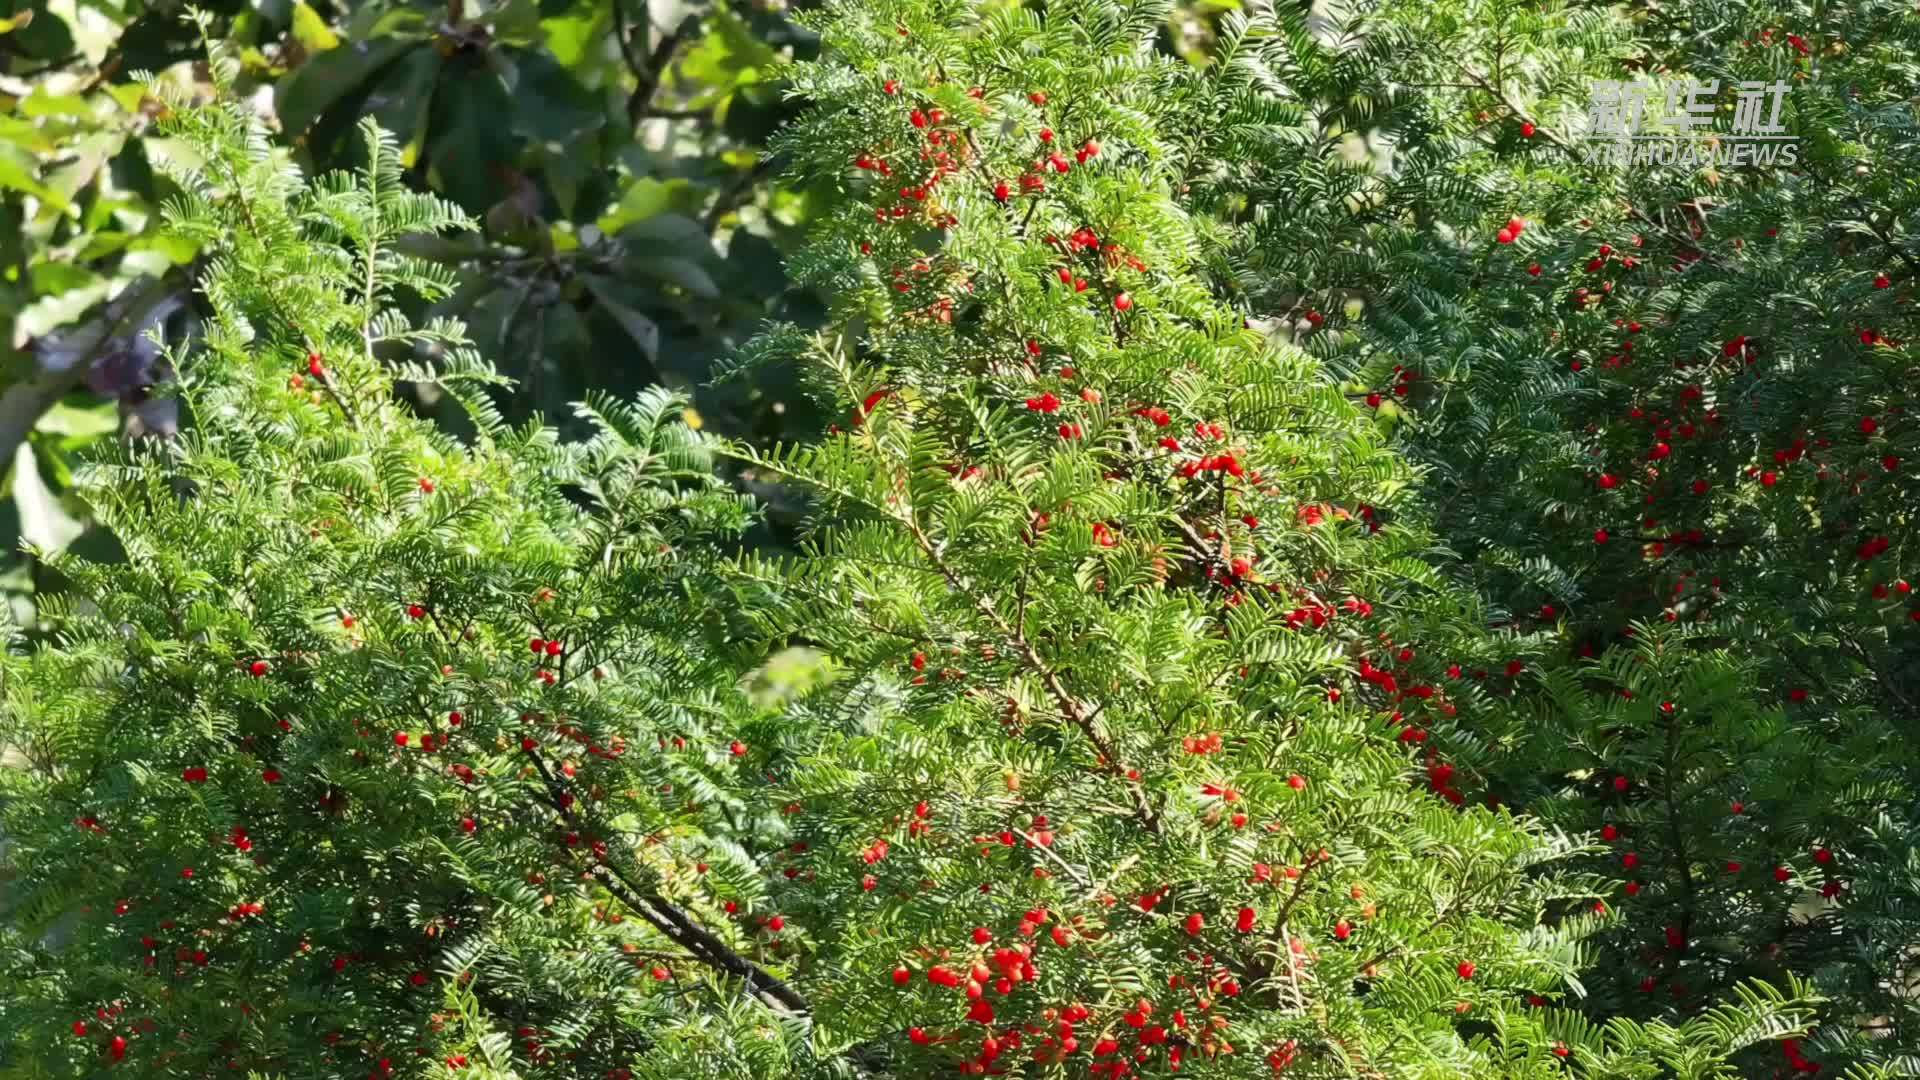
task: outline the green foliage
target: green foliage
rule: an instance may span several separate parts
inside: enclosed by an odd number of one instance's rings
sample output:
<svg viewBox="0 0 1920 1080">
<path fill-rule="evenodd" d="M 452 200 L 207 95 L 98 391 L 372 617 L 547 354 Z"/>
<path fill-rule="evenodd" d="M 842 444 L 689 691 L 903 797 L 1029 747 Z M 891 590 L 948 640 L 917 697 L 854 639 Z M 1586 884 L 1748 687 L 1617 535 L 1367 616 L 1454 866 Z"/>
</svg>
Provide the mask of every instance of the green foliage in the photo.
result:
<svg viewBox="0 0 1920 1080">
<path fill-rule="evenodd" d="M 539 417 L 579 437 L 570 405 L 592 390 L 630 395 L 663 384 L 692 399 L 699 420 L 723 431 L 779 432 L 790 420 L 777 382 L 738 394 L 700 390 L 716 357 L 738 344 L 768 312 L 809 322 L 816 305 L 790 290 L 777 254 L 811 215 L 810 193 L 774 185 L 762 155 L 767 136 L 789 111 L 775 76 L 779 56 L 813 47 L 777 10 L 738 3 L 619 0 L 236 4 L 212 3 L 206 28 L 236 62 L 232 92 L 258 106 L 309 173 L 356 169 L 367 163 L 359 122 L 374 118 L 396 139 L 401 179 L 460 205 L 486 227 L 457 236 L 415 235 L 410 253 L 458 276 L 459 287 L 432 303 L 402 297 L 411 318 L 466 320 L 480 351 L 516 380 L 493 391 L 498 407 L 513 420 Z M 193 301 L 203 238 L 162 231 L 160 210 L 175 194 L 168 163 L 185 149 L 161 132 L 135 73 L 155 72 L 169 85 L 209 94 L 202 38 L 175 3 L 82 4 L 53 0 L 0 44 L 0 264 L 0 302 L 9 333 L 0 362 L 0 458 L 21 462 L 0 540 L 10 551 L 20 539 L 107 556 L 114 541 L 89 525 L 69 486 L 77 450 L 116 431 L 170 433 L 177 422 L 144 330 L 189 337 L 209 311 Z M 33 626 L 32 592 L 60 584 L 42 564 L 16 560 L 3 580 L 18 619 Z M 383 339 L 378 355 L 398 365 L 430 359 L 431 347 Z M 457 407 L 438 417 L 452 430 L 465 422 Z M 441 400 L 416 388 L 420 407 L 433 412 Z"/>
<path fill-rule="evenodd" d="M 1308 304 L 1328 315 L 1305 339 L 1424 467 L 1419 511 L 1468 562 L 1461 574 L 1509 626 L 1558 639 L 1536 713 L 1497 733 L 1505 760 L 1486 762 L 1491 783 L 1529 811 L 1579 836 L 1617 828 L 1606 863 L 1625 922 L 1600 941 L 1593 1014 L 1650 1016 L 1701 1011 L 1739 978 L 1814 979 L 1834 1002 L 1805 1053 L 1832 1068 L 1913 1067 L 1915 1025 L 1905 966 L 1916 894 L 1906 829 L 1918 760 L 1896 734 L 1914 714 L 1917 634 L 1910 527 L 1920 437 L 1911 421 L 1912 138 L 1912 13 L 1888 6 L 1686 4 L 1601 12 L 1477 2 L 1349 5 L 1337 43 L 1278 27 L 1261 47 L 1289 102 L 1323 103 L 1339 120 L 1292 158 L 1264 155 L 1193 196 L 1192 205 L 1229 216 L 1213 261 L 1221 283 L 1253 313 L 1293 323 Z M 1588 81 L 1643 77 L 1715 81 L 1723 121 L 1736 83 L 1788 84 L 1781 118 L 1798 160 L 1706 168 L 1589 161 L 1584 141 Z M 1327 166 L 1342 128 L 1378 141 L 1382 166 Z M 1510 245 L 1494 235 L 1516 214 L 1526 225 Z M 1750 1070 L 1779 1067 L 1769 1054 L 1747 1059 Z M 1421 49 L 1370 49 L 1418 38 Z"/>
<path fill-rule="evenodd" d="M 466 225 L 457 208 L 398 186 L 396 143 L 368 126 L 369 168 L 307 182 L 237 104 L 190 108 L 176 98 L 161 122 L 202 164 L 177 170 L 168 227 L 203 247 L 211 317 L 173 388 L 191 429 L 174 441 L 112 446 L 78 480 L 92 510 L 128 552 L 118 565 L 43 552 L 74 588 L 46 612 L 58 639 L 7 657 L 1 741 L 19 760 L 0 774 L 9 865 L 0 1073 L 81 1075 L 117 1063 L 142 1075 L 202 1075 L 231 1068 L 286 1077 L 438 1072 L 464 1054 L 470 1076 L 512 1076 L 532 1070 L 642 1074 L 779 1075 L 803 1049 L 792 1034 L 736 1002 L 735 976 L 664 951 L 686 912 L 724 926 L 723 901 L 752 905 L 764 892 L 747 848 L 757 831 L 737 791 L 750 774 L 726 749 L 731 738 L 756 738 L 755 710 L 731 688 L 737 668 L 704 645 L 700 627 L 725 628 L 713 595 L 714 543 L 742 529 L 746 506 L 713 479 L 712 441 L 680 424 L 684 402 L 662 391 L 582 410 L 590 441 L 563 445 L 549 428 L 503 426 L 471 384 L 491 377 L 451 321 L 417 328 L 384 304 L 400 288 L 430 300 L 448 286 L 438 271 L 386 248 L 404 233 Z M 476 440 L 458 443 L 393 398 L 391 375 L 369 352 L 384 339 L 433 341 L 443 358 L 403 374 L 478 405 Z M 716 865 L 704 876 L 658 852 L 692 852 Z"/>
<path fill-rule="evenodd" d="M 640 29 L 615 29 L 582 98 L 542 58 L 587 56 L 600 8 L 489 6 L 427 30 L 420 8 L 378 5 L 341 24 L 296 5 L 284 54 L 261 51 L 262 19 L 205 17 L 214 104 L 165 73 L 122 106 L 152 120 L 156 247 L 192 261 L 194 333 L 154 333 L 131 358 L 180 416 L 178 437 L 97 447 L 75 487 L 123 557 L 35 551 L 73 590 L 42 602 L 45 638 L 15 640 L 1 664 L 0 1076 L 686 1076 L 1716 1077 L 1910 1072 L 1916 867 L 1907 687 L 1911 364 L 1905 363 L 1911 14 L 1871 5 L 1837 14 L 1698 4 L 1657 12 L 1457 0 L 1254 15 L 1119 1 L 839 0 L 795 18 L 817 58 L 786 65 L 728 8 L 679 62 L 689 106 L 728 117 L 778 84 L 808 109 L 766 145 L 812 216 L 784 271 L 827 307 L 768 327 L 721 372 L 747 394 L 792 377 L 802 439 L 718 441 L 670 390 L 585 394 L 565 432 L 523 420 L 494 372 L 458 315 L 524 273 L 642 339 L 653 316 L 607 284 L 631 273 L 702 304 L 728 291 L 707 265 L 645 246 L 708 233 L 666 173 L 573 173 L 536 127 L 609 133 L 661 65 L 633 62 Z M 1732 175 L 1583 165 L 1565 119 L 1624 64 L 1742 79 L 1806 74 L 1790 115 L 1806 169 Z M 801 526 L 791 553 L 743 547 L 755 508 L 715 475 L 722 462 Z M 301 59 L 276 87 L 286 146 L 242 103 L 277 57 Z M 499 153 L 547 187 L 535 229 L 513 180 L 473 170 Z M 170 330 L 165 294 L 110 317 Z M 1709 56 L 1724 26 L 1752 45 Z M 115 337 L 56 340 L 68 356 Z"/>
<path fill-rule="evenodd" d="M 835 300 L 832 334 L 777 331 L 741 368 L 798 353 L 809 360 L 813 391 L 845 418 L 824 443 L 755 456 L 755 470 L 815 493 L 811 530 L 799 559 L 747 562 L 750 614 L 771 634 L 821 647 L 846 669 L 794 707 L 822 744 L 794 766 L 795 820 L 815 853 L 778 903 L 806 926 L 859 931 L 855 977 L 818 1000 L 822 1019 L 852 1044 L 876 1027 L 908 1028 L 902 1072 L 983 1071 L 1005 1063 L 1000 1025 L 1040 1025 L 1017 1055 L 1061 1071 L 1188 1068 L 1209 1074 L 1558 1075 L 1554 1042 L 1581 1022 L 1528 1001 L 1575 996 L 1587 937 L 1612 923 L 1591 910 L 1600 880 L 1559 867 L 1575 846 L 1557 832 L 1467 802 L 1453 768 L 1421 754 L 1427 739 L 1458 750 L 1464 782 L 1479 730 L 1508 726 L 1539 641 L 1484 631 L 1489 616 L 1429 568 L 1433 542 L 1402 510 L 1413 474 L 1305 353 L 1247 330 L 1199 287 L 1196 225 L 1171 196 L 1202 159 L 1160 131 L 1199 140 L 1199 117 L 1248 114 L 1276 140 L 1298 111 L 1258 105 L 1261 81 L 1236 62 L 1198 70 L 1161 60 L 1146 43 L 1162 11 L 1083 1 L 1032 11 L 871 2 L 833 6 L 819 21 L 827 60 L 794 72 L 797 88 L 823 105 L 781 138 L 783 151 L 817 176 L 841 178 L 849 196 L 795 261 L 796 274 Z M 1652 1034 L 1624 1024 L 1579 1040 L 1601 1074 L 1726 1074 L 1725 1054 L 1795 1030 L 1801 1002 L 1754 989 L 1746 1007 Z M 964 966 L 973 940 L 1034 940 L 1032 981 L 1007 980 L 983 1011 L 928 983 L 942 960 Z M 1415 653 L 1485 664 L 1501 674 L 1454 692 L 1396 681 Z M 856 975 L 898 962 L 911 990 L 890 995 Z M 1068 1001 L 1088 1009 L 1070 1033 L 1051 1029 Z"/>
</svg>

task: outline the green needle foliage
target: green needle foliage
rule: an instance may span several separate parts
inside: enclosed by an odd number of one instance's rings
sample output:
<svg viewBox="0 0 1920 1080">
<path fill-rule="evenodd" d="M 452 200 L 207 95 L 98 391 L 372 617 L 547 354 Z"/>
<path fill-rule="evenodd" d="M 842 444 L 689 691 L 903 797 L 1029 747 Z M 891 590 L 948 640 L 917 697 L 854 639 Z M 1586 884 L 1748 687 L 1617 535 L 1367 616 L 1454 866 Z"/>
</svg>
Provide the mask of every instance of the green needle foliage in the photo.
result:
<svg viewBox="0 0 1920 1080">
<path fill-rule="evenodd" d="M 712 444 L 680 423 L 681 403 L 664 394 L 582 408 L 595 438 L 563 447 L 547 429 L 500 427 L 478 389 L 491 378 L 452 323 L 408 326 L 386 304 L 402 288 L 431 299 L 445 282 L 388 246 L 401 234 L 466 226 L 461 213 L 399 185 L 395 145 L 368 125 L 369 169 L 305 182 L 239 105 L 167 102 L 169 132 L 192 150 L 170 223 L 218 252 L 201 287 L 212 312 L 204 341 L 174 357 L 188 430 L 178 441 L 136 443 L 90 467 L 81 489 L 127 550 L 124 565 L 55 558 L 77 599 L 52 613 L 56 641 L 7 657 L 1 739 L 24 763 L 0 773 L 9 865 L 0 1071 L 10 1075 L 203 1076 L 231 1071 L 289 1077 L 432 1075 L 464 1060 L 476 1075 L 627 1075 L 691 1075 L 726 1060 L 739 1076 L 779 1075 L 790 1053 L 788 1030 L 742 1003 L 741 985 L 779 1002 L 778 982 L 744 964 L 702 966 L 728 946 L 692 925 L 726 926 L 721 904 L 754 905 L 765 890 L 751 856 L 727 830 L 753 816 L 727 789 L 741 771 L 728 741 L 754 737 L 750 707 L 732 689 L 737 670 L 703 648 L 716 540 L 739 532 L 747 508 L 712 479 Z M 469 402 L 480 436 L 461 445 L 405 411 L 371 349 L 396 340 L 431 358 L 396 374 Z M 702 875 L 654 852 L 685 849 L 709 864 Z"/>
<path fill-rule="evenodd" d="M 367 125 L 368 168 L 307 181 L 231 100 L 195 107 L 154 86 L 156 111 L 180 144 L 169 224 L 209 250 L 204 338 L 170 348 L 186 432 L 103 455 L 80 486 L 127 552 L 123 564 L 56 557 L 76 600 L 50 613 L 58 635 L 0 660 L 0 739 L 23 763 L 0 773 L 8 890 L 0 921 L 0 1076 L 631 1077 L 1736 1077 L 1808 1027 L 1822 994 L 1790 970 L 1724 986 L 1681 1016 L 1631 1014 L 1588 986 L 1602 944 L 1632 928 L 1570 795 L 1514 785 L 1529 720 L 1614 730 L 1599 684 L 1561 671 L 1554 628 L 1515 624 L 1464 584 L 1408 456 L 1325 362 L 1214 297 L 1229 233 L 1195 212 L 1219 138 L 1272 147 L 1300 142 L 1304 111 L 1277 98 L 1252 22 L 1229 25 L 1221 64 L 1194 68 L 1155 49 L 1167 4 L 1057 0 L 1041 10 L 953 0 L 843 0 L 807 16 L 823 53 L 786 71 L 811 109 L 778 143 L 802 181 L 835 192 L 792 272 L 833 301 L 826 332 L 775 327 L 742 353 L 737 374 L 793 363 L 835 425 L 815 441 L 754 454 L 687 429 L 670 395 L 585 404 L 586 443 L 501 423 L 488 400 L 495 378 L 453 322 L 410 323 L 394 306 L 454 284 L 398 241 L 469 228 L 463 213 L 401 186 L 395 143 Z M 1613 653 L 1606 690 L 1680 699 L 1757 739 L 1770 714 L 1734 708 L 1738 663 L 1669 664 L 1649 626 L 1641 666 Z M 738 552 L 751 507 L 711 477 L 720 454 L 811 497 L 805 548 L 777 562 Z M 431 384 L 466 408 L 474 435 L 461 441 L 407 412 L 395 382 Z M 1596 781 L 1631 796 L 1647 782 L 1616 769 Z"/>
<path fill-rule="evenodd" d="M 1255 155 L 1191 194 L 1187 205 L 1227 218 L 1214 261 L 1218 281 L 1251 313 L 1292 323 L 1311 305 L 1329 314 L 1305 339 L 1423 467 L 1419 502 L 1441 537 L 1467 559 L 1457 570 L 1505 624 L 1555 642 L 1535 712 L 1494 737 L 1508 755 L 1490 782 L 1533 814 L 1610 847 L 1591 861 L 1624 919 L 1599 939 L 1593 1015 L 1690 1016 L 1738 980 L 1792 973 L 1815 980 L 1833 1001 L 1800 1054 L 1827 1067 L 1913 1069 L 1917 1034 L 1909 959 L 1920 895 L 1911 840 L 1918 759 L 1902 734 L 1920 714 L 1920 630 L 1912 524 L 1920 435 L 1912 420 L 1914 215 L 1913 13 L 1893 6 L 1684 3 L 1638 14 L 1471 0 L 1438 4 L 1352 3 L 1332 15 L 1340 33 L 1315 38 L 1297 17 L 1256 34 L 1255 56 L 1321 123 L 1289 154 Z M 1781 86 L 1781 142 L 1719 168 L 1588 160 L 1591 81 L 1655 78 L 1648 124 L 1670 87 L 1711 83 L 1719 131 L 1728 129 L 1738 88 Z M 1340 140 L 1363 133 L 1386 164 L 1342 160 Z"/>
</svg>

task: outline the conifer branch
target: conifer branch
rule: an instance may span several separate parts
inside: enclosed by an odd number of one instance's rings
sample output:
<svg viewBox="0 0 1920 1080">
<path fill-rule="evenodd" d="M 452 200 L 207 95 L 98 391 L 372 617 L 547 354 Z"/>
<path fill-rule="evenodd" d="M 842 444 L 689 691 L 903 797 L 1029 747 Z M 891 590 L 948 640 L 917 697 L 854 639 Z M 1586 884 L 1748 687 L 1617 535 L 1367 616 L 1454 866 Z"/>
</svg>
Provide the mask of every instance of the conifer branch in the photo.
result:
<svg viewBox="0 0 1920 1080">
<path fill-rule="evenodd" d="M 634 881 L 627 873 L 604 859 L 595 861 L 591 871 L 601 883 L 664 936 L 675 942 L 701 963 L 743 980 L 756 997 L 776 1012 L 798 1016 L 809 1014 L 811 1005 L 783 981 L 758 967 L 693 921 L 672 902 Z M 576 820 L 579 816 L 567 803 L 567 784 L 553 773 L 537 750 L 524 750 L 545 783 L 550 806 L 565 820 Z"/>
<path fill-rule="evenodd" d="M 1159 833 L 1159 820 L 1139 783 L 1127 777 L 1127 769 L 1113 745 L 1097 728 L 1078 700 L 1068 692 L 1059 676 L 1045 660 L 1021 629 L 1011 626 L 986 597 L 970 589 L 952 568 L 918 522 L 910 513 L 895 518 L 907 527 L 917 546 L 958 595 L 970 601 L 992 627 L 1007 640 L 1025 665 L 1040 679 L 1059 711 L 1084 735 L 1100 754 L 1103 770 L 1123 778 L 1134 800 L 1135 815 L 1150 832 Z"/>
</svg>

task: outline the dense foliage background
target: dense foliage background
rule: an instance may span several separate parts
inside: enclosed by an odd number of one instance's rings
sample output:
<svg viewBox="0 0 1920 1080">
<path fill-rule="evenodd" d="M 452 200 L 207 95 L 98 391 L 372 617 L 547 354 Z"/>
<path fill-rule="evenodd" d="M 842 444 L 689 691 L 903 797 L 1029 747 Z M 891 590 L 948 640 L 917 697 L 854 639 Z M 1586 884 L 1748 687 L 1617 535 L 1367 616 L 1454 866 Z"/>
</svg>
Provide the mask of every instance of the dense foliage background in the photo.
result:
<svg viewBox="0 0 1920 1080">
<path fill-rule="evenodd" d="M 1913 724 L 1920 695 L 1912 318 L 1917 16 L 1897 4 L 1331 3 L 883 0 L 811 5 L 604 0 L 106 5 L 14 4 L 0 32 L 8 356 L 0 387 L 0 453 L 10 457 L 13 641 L 0 680 L 0 1076 L 1295 1076 L 1438 1077 L 1893 1076 L 1920 1073 L 1913 965 L 1920 929 Z M 1646 78 L 1754 85 L 1783 84 L 1792 166 L 1619 165 L 1582 155 L 1594 80 Z"/>
</svg>

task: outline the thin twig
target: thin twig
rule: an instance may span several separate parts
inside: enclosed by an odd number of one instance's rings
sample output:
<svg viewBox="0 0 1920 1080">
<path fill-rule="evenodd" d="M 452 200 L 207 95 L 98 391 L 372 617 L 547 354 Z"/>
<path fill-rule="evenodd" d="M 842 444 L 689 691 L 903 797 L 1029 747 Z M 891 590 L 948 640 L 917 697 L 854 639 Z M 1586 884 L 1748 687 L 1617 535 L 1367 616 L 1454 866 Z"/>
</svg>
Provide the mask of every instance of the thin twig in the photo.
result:
<svg viewBox="0 0 1920 1080">
<path fill-rule="evenodd" d="M 591 871 L 605 888 L 666 937 L 702 963 L 744 980 L 755 996 L 775 1012 L 802 1017 L 812 1010 L 807 1000 L 781 980 L 739 955 L 726 943 L 693 922 L 684 912 L 661 896 L 643 887 L 609 861 L 598 861 Z M 554 774 L 538 752 L 529 749 L 525 752 L 546 784 L 551 807 L 569 822 L 580 818 L 567 799 L 567 785 Z"/>
</svg>

